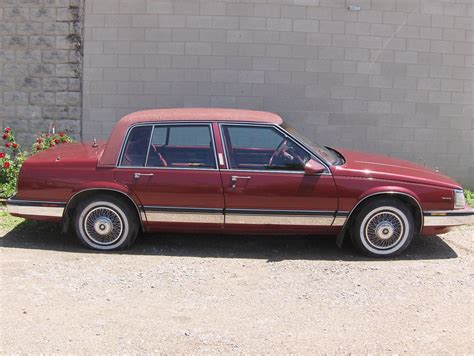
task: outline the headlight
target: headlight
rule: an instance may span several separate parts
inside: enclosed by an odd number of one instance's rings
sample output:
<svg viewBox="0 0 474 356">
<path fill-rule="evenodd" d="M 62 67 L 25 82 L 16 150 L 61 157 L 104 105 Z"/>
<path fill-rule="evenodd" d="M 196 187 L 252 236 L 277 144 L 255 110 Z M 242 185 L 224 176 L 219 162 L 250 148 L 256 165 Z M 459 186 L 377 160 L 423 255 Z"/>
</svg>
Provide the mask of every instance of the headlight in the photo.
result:
<svg viewBox="0 0 474 356">
<path fill-rule="evenodd" d="M 465 207 L 466 201 L 465 203 L 465 198 L 463 190 L 454 190 L 454 208 L 457 209 L 464 209 Z"/>
</svg>

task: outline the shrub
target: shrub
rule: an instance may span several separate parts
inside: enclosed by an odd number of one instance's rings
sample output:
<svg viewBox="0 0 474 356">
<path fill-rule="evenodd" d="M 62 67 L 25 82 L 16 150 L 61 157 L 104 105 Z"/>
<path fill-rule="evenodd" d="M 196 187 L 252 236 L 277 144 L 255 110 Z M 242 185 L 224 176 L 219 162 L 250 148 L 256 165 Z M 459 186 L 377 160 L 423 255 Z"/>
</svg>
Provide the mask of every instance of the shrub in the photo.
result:
<svg viewBox="0 0 474 356">
<path fill-rule="evenodd" d="M 7 127 L 1 136 L 5 143 L 4 144 L 5 150 L 0 152 L 0 198 L 7 198 L 11 196 L 15 193 L 19 174 L 22 164 L 30 154 L 26 151 L 23 151 L 20 146 L 16 141 L 14 134 L 11 128 Z M 36 139 L 32 147 L 32 154 L 33 154 L 57 145 L 69 143 L 74 141 L 66 134 L 61 132 L 57 134 L 53 133 L 40 134 Z"/>
<path fill-rule="evenodd" d="M 7 127 L 2 135 L 2 139 L 5 141 L 4 146 L 6 149 L 5 153 L 0 151 L 0 197 L 8 197 L 14 194 L 16 188 L 19 172 L 22 164 L 27 157 L 26 153 L 21 151 L 20 146 L 16 141 L 13 131 Z"/>
</svg>

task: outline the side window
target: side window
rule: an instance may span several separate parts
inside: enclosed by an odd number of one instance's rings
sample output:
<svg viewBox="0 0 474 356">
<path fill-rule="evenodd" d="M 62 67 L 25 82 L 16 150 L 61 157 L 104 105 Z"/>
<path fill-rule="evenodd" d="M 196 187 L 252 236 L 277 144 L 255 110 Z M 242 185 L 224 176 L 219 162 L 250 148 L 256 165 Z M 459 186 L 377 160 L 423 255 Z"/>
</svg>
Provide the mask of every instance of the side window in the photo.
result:
<svg viewBox="0 0 474 356">
<path fill-rule="evenodd" d="M 145 166 L 149 167 L 191 168 L 216 168 L 216 163 L 210 128 L 206 123 L 202 125 L 155 125 L 152 138 L 150 144 L 148 158 Z"/>
<path fill-rule="evenodd" d="M 222 125 L 222 128 L 226 150 L 231 169 L 254 170 L 289 170 L 296 171 L 303 170 L 305 164 L 310 158 L 309 154 L 304 150 L 290 138 L 283 134 L 273 127 L 267 126 Z"/>
<path fill-rule="evenodd" d="M 150 136 L 152 130 L 152 126 L 140 126 L 132 129 L 128 137 L 122 157 L 121 162 L 121 166 L 129 166 L 140 167 L 145 165 L 145 164 Z"/>
</svg>

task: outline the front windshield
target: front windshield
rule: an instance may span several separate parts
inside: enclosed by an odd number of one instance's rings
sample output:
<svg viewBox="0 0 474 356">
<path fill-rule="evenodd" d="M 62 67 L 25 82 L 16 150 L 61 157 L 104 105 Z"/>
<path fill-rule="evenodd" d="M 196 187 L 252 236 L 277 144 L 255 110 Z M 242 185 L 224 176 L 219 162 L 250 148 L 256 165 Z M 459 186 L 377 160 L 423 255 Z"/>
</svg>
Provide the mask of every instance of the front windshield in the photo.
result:
<svg viewBox="0 0 474 356">
<path fill-rule="evenodd" d="M 293 127 L 286 123 L 284 123 L 280 126 L 293 136 L 299 141 L 308 147 L 314 150 L 316 154 L 328 162 L 333 165 L 341 165 L 344 161 L 343 157 L 335 150 L 321 145 L 306 137 L 299 132 Z"/>
</svg>

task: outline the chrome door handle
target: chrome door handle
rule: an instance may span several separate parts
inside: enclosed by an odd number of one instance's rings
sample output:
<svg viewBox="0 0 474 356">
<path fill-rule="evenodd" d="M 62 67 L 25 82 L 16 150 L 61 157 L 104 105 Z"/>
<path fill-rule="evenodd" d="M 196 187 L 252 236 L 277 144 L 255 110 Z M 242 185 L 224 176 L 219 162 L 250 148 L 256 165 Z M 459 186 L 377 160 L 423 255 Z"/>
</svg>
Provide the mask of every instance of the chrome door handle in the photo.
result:
<svg viewBox="0 0 474 356">
<path fill-rule="evenodd" d="M 139 179 L 142 176 L 154 176 L 154 174 L 152 173 L 145 173 L 147 174 L 141 173 L 134 173 L 134 177 L 135 179 Z"/>
<path fill-rule="evenodd" d="M 236 186 L 236 184 L 237 180 L 242 179 L 251 179 L 251 177 L 249 176 L 231 176 L 232 188 L 235 188 Z"/>
</svg>

